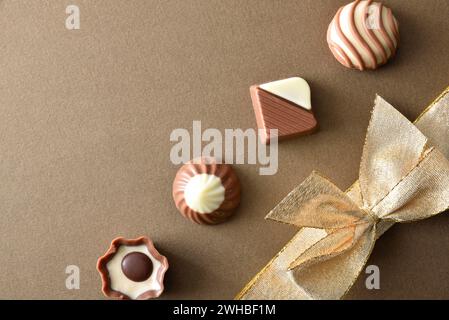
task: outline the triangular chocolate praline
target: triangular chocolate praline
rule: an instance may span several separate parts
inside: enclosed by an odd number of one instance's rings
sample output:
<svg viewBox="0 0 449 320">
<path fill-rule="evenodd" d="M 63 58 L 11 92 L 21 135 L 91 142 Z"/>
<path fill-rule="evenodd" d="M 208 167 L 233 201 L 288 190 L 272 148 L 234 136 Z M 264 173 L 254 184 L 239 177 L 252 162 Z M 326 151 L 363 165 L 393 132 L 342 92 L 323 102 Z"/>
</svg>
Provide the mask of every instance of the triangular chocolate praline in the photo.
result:
<svg viewBox="0 0 449 320">
<path fill-rule="evenodd" d="M 312 112 L 292 102 L 271 93 L 255 85 L 250 88 L 250 91 L 257 122 L 258 128 L 263 130 L 261 137 L 262 143 L 266 144 L 270 144 L 270 129 L 278 129 L 278 139 L 282 140 L 302 135 L 313 133 L 317 127 L 317 122 Z"/>
</svg>

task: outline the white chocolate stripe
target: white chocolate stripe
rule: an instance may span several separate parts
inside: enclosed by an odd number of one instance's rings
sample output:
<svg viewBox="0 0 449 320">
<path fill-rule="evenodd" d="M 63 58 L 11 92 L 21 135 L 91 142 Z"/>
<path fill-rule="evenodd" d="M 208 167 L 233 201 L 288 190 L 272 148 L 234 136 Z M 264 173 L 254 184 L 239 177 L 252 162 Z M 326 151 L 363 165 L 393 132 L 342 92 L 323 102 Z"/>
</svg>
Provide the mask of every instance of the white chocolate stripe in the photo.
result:
<svg viewBox="0 0 449 320">
<path fill-rule="evenodd" d="M 376 55 L 368 44 L 363 38 L 360 33 L 360 30 L 356 26 L 356 9 L 361 2 L 359 1 L 354 1 L 350 6 L 350 13 L 349 11 L 350 19 L 350 31 L 352 35 L 353 42 L 355 43 L 357 47 L 361 48 L 365 53 L 366 58 L 363 62 L 365 68 L 369 66 L 373 68 L 376 66 L 377 62 Z M 362 19 L 357 19 L 357 20 L 361 20 L 362 23 L 365 23 L 365 13 L 362 13 Z M 362 56 L 363 59 L 363 53 Z"/>
<path fill-rule="evenodd" d="M 394 51 L 395 45 L 394 43 L 386 31 L 384 26 L 383 19 L 383 14 L 384 8 L 382 4 L 380 3 L 376 3 L 375 5 L 377 8 L 376 14 L 377 16 L 377 25 L 379 26 L 375 31 L 375 32 L 377 36 L 388 50 L 388 54 L 391 55 Z"/>
<path fill-rule="evenodd" d="M 373 0 L 368 1 L 363 3 L 364 4 L 358 8 L 360 9 L 365 18 L 357 24 L 357 26 L 361 34 L 364 38 L 368 45 L 374 50 L 380 54 L 376 56 L 374 52 L 373 53 L 376 57 L 376 62 L 382 64 L 386 62 L 388 58 L 387 52 L 383 45 L 374 33 L 372 29 L 372 26 L 368 26 L 369 20 L 369 8 Z"/>
</svg>

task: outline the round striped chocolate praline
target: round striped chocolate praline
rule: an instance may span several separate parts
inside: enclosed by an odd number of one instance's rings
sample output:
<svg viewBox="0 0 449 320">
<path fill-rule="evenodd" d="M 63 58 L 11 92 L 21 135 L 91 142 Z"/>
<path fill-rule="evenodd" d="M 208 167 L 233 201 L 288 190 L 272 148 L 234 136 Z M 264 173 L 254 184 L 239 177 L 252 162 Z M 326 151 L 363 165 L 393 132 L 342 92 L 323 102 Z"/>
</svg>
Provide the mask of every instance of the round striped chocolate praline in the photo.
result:
<svg viewBox="0 0 449 320">
<path fill-rule="evenodd" d="M 381 3 L 370 0 L 357 0 L 339 9 L 329 26 L 327 33 L 327 41 L 330 49 L 337 60 L 344 66 L 361 70 L 369 69 L 373 70 L 384 64 L 395 55 L 399 42 L 399 34 L 398 23 L 391 10 Z"/>
<path fill-rule="evenodd" d="M 216 159 L 206 158 L 193 160 L 182 166 L 177 173 L 173 183 L 173 191 L 172 193 L 175 204 L 180 213 L 185 217 L 196 223 L 210 225 L 221 223 L 227 220 L 234 212 L 240 202 L 240 193 L 241 191 L 239 179 L 230 165 L 217 163 Z M 224 188 L 224 195 L 223 199 L 216 209 L 211 212 L 199 212 L 188 206 L 185 193 L 186 188 L 193 177 L 204 174 L 214 176 L 220 179 L 222 187 Z"/>
</svg>

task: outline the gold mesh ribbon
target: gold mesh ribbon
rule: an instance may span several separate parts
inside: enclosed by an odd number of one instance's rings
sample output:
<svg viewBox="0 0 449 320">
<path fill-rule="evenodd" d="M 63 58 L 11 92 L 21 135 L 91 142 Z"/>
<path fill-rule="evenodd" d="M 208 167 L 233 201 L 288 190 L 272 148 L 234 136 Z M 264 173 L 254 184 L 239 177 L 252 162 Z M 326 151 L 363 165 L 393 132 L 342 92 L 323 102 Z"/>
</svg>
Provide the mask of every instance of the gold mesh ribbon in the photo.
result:
<svg viewBox="0 0 449 320">
<path fill-rule="evenodd" d="M 266 218 L 302 228 L 294 237 L 242 291 L 236 299 L 341 299 L 352 286 L 367 262 L 377 238 L 395 223 L 422 220 L 449 209 L 449 87 L 418 119 L 414 124 L 410 122 L 393 107 L 380 97 L 376 97 L 375 103 L 364 146 L 358 181 L 346 192 L 341 191 L 333 183 L 314 172 L 302 184 L 297 187 L 268 214 Z"/>
</svg>

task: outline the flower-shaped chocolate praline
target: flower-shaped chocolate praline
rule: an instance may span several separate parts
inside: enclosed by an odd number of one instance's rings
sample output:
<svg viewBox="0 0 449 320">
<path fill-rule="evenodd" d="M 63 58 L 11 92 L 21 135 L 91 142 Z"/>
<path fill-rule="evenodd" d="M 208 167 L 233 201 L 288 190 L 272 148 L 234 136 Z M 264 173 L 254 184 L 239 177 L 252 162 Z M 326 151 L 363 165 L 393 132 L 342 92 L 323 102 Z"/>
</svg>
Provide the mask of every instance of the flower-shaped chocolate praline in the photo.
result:
<svg viewBox="0 0 449 320">
<path fill-rule="evenodd" d="M 102 282 L 102 291 L 106 296 L 121 299 L 133 299 L 144 300 L 159 297 L 165 288 L 163 282 L 165 273 L 168 268 L 168 260 L 158 252 L 150 239 L 146 237 L 142 237 L 135 239 L 127 239 L 120 237 L 113 240 L 109 249 L 103 256 L 98 259 L 97 268 L 101 276 Z"/>
</svg>

